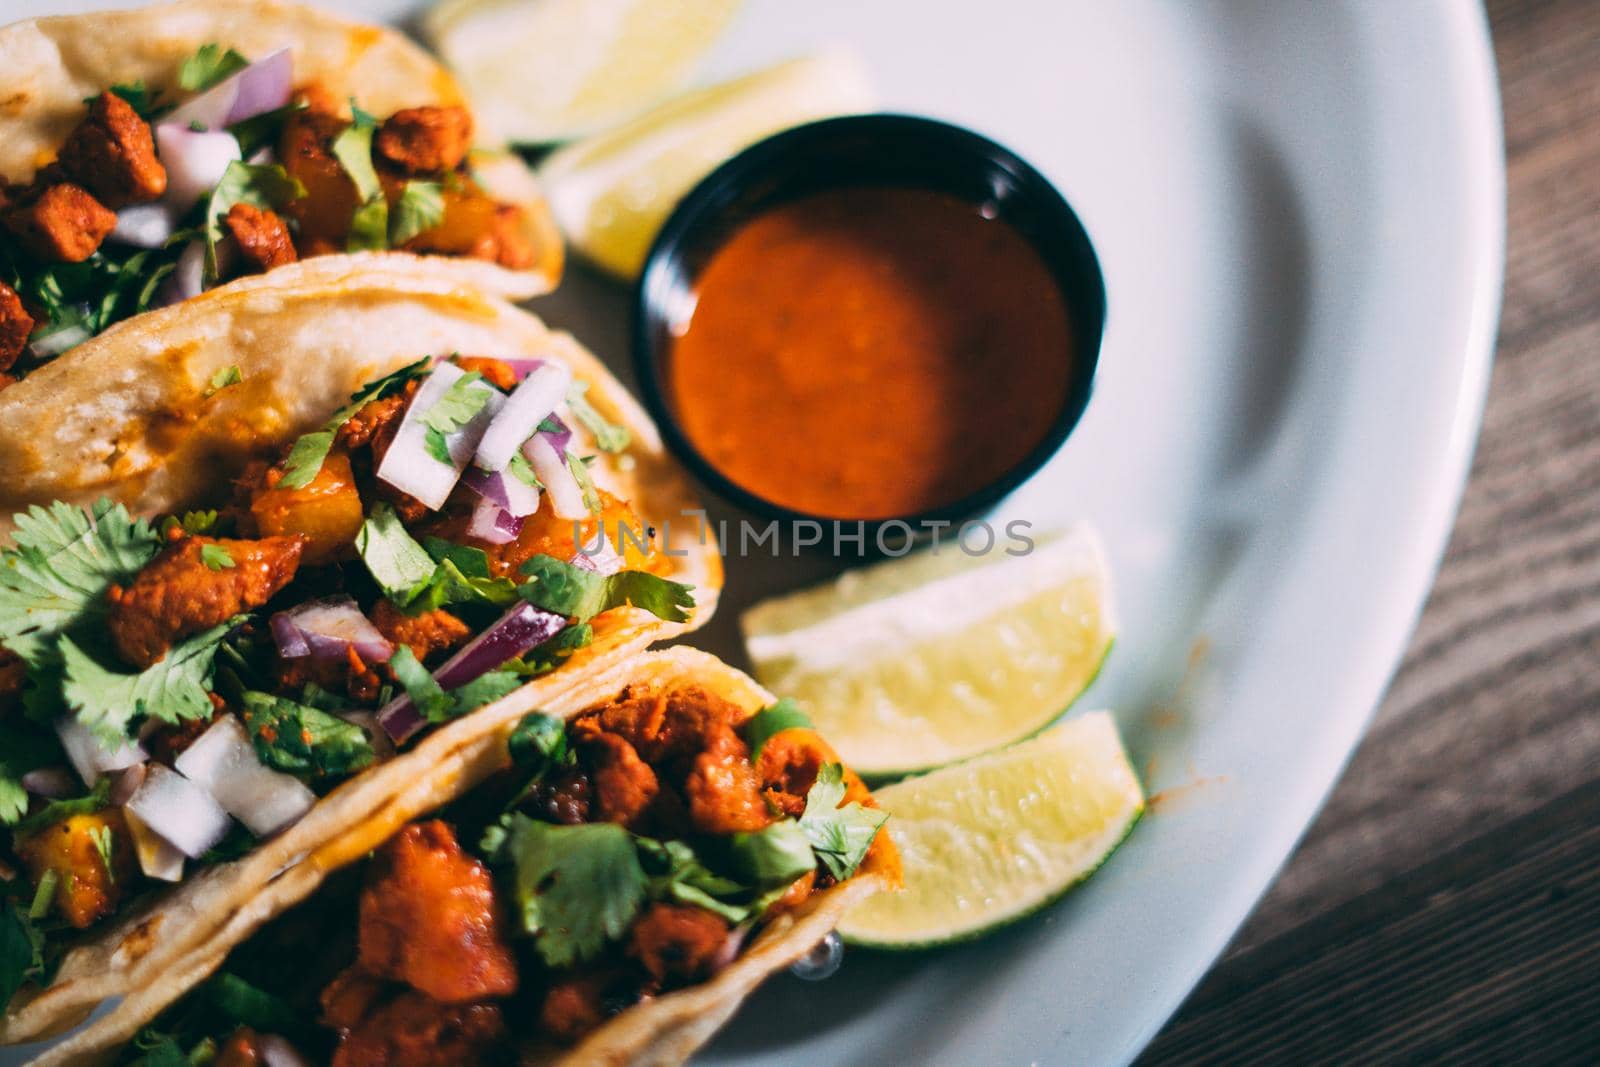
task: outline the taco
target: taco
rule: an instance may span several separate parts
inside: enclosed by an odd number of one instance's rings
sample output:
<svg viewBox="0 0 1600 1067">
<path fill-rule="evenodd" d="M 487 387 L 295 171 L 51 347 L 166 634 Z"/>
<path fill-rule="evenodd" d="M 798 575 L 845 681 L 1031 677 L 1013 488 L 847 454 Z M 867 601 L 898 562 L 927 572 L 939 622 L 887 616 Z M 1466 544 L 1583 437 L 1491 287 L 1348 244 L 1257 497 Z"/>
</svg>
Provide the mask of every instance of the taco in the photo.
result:
<svg viewBox="0 0 1600 1067">
<path fill-rule="evenodd" d="M 478 125 L 457 84 L 438 63 L 394 30 L 352 23 L 310 8 L 264 0 L 185 0 L 141 9 L 35 19 L 0 28 L 0 373 L 0 387 L 119 322 L 220 286 L 334 280 L 368 260 L 404 259 L 493 294 L 522 299 L 554 288 L 564 252 L 532 174 Z"/>
<path fill-rule="evenodd" d="M 79 1023 L 101 1000 L 145 988 L 208 938 L 274 876 L 404 791 L 427 763 L 394 758 L 420 741 L 441 756 L 498 720 L 491 708 L 549 702 L 585 675 L 704 620 L 716 602 L 721 563 L 686 521 L 694 500 L 638 406 L 576 341 L 503 302 L 456 291 L 433 276 L 388 270 L 333 286 L 219 291 L 92 341 L 0 396 L 0 453 L 31 499 L 0 555 L 0 893 L 0 1042 L 31 1040 Z"/>
<path fill-rule="evenodd" d="M 467 1063 L 678 1064 L 709 1039 L 757 984 L 807 954 L 855 901 L 899 882 L 899 858 L 869 791 L 795 709 L 705 653 L 679 647 L 618 663 L 534 709 L 509 700 L 447 756 L 417 750 L 413 786 L 296 865 L 241 908 L 222 931 L 156 982 L 44 1055 L 39 1064 L 185 1062 L 433 1065 Z"/>
</svg>

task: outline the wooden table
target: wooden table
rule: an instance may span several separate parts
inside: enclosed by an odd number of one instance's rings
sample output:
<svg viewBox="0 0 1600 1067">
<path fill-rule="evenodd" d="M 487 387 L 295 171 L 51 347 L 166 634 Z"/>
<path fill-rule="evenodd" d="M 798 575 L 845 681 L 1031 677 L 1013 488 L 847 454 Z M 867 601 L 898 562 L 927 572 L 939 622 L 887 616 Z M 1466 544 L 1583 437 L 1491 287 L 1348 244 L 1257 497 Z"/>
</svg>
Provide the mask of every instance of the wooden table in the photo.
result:
<svg viewBox="0 0 1600 1067">
<path fill-rule="evenodd" d="M 1140 1060 L 1141 1065 L 1215 1063 L 1600 1063 L 1600 0 L 1489 0 L 1503 95 L 1509 184 L 1507 278 L 1496 365 L 1472 475 L 1440 574 L 1401 670 L 1345 776 L 1284 872 L 1220 961 Z"/>
</svg>

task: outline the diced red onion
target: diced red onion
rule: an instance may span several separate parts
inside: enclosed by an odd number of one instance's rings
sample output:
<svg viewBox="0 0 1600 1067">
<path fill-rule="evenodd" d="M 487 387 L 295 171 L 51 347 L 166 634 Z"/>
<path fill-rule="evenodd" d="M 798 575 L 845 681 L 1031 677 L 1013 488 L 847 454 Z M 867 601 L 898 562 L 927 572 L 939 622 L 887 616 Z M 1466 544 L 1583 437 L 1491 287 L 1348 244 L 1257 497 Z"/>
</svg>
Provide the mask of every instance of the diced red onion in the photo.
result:
<svg viewBox="0 0 1600 1067">
<path fill-rule="evenodd" d="M 582 491 L 568 467 L 563 453 L 556 451 L 546 434 L 539 433 L 530 438 L 523 447 L 524 454 L 544 487 L 554 513 L 558 518 L 571 519 L 586 518 L 588 513 L 584 503 Z"/>
<path fill-rule="evenodd" d="M 505 401 L 505 396 L 483 381 L 475 386 L 489 392 L 488 400 L 474 419 L 461 429 L 446 436 L 446 446 L 452 462 L 444 463 L 433 457 L 426 449 L 427 428 L 423 420 L 435 404 L 466 373 L 453 363 L 439 363 L 418 390 L 377 472 L 380 479 L 435 510 L 442 508 L 488 425 Z"/>
<path fill-rule="evenodd" d="M 158 201 L 151 203 L 132 205 L 118 211 L 116 224 L 110 235 L 111 240 L 142 249 L 155 249 L 163 247 L 175 231 L 175 220 L 172 212 L 165 202 Z"/>
<path fill-rule="evenodd" d="M 512 515 L 491 499 L 484 497 L 479 500 L 473 512 L 466 532 L 468 536 L 495 545 L 503 545 L 514 541 L 520 533 L 523 519 Z"/>
<path fill-rule="evenodd" d="M 126 809 L 139 817 L 148 828 L 190 858 L 197 858 L 220 842 L 227 833 L 230 825 L 229 816 L 206 789 L 162 764 L 153 763 L 139 788 L 127 803 Z"/>
<path fill-rule="evenodd" d="M 227 813 L 242 821 L 257 837 L 267 837 L 299 820 L 316 803 L 316 795 L 296 777 L 270 769 L 260 762 L 248 733 L 236 717 L 229 715 L 218 719 L 180 755 L 173 765 L 184 777 L 206 788 Z"/>
<path fill-rule="evenodd" d="M 366 664 L 387 662 L 395 649 L 361 611 L 355 601 L 347 596 L 333 596 L 309 602 L 287 611 L 273 614 L 270 624 L 280 655 L 287 660 L 309 656 L 324 662 L 342 660 L 352 648 Z"/>
<path fill-rule="evenodd" d="M 28 793 L 50 799 L 64 799 L 80 791 L 80 782 L 71 770 L 64 766 L 50 766 L 29 771 L 21 777 L 21 784 Z"/>
<path fill-rule="evenodd" d="M 215 130 L 285 105 L 290 99 L 293 78 L 292 55 L 287 47 L 266 56 L 179 106 L 163 121 L 185 127 L 197 123 L 208 130 Z"/>
<path fill-rule="evenodd" d="M 536 486 L 529 485 L 513 475 L 503 472 L 489 472 L 469 464 L 462 477 L 462 482 L 481 497 L 491 501 L 514 517 L 521 518 L 537 511 L 540 493 Z"/>
<path fill-rule="evenodd" d="M 498 357 L 499 361 L 505 363 L 512 369 L 517 381 L 521 381 L 534 370 L 551 362 L 541 358 Z"/>
<path fill-rule="evenodd" d="M 567 618 L 523 602 L 511 608 L 489 628 L 472 640 L 436 671 L 433 676 L 442 689 L 448 692 L 460 687 L 552 638 L 567 626 Z M 399 745 L 427 724 L 407 695 L 402 694 L 378 713 L 377 720 Z"/>
<path fill-rule="evenodd" d="M 138 763 L 115 773 L 108 799 L 113 806 L 124 806 L 142 784 L 148 772 L 149 763 Z"/>
<path fill-rule="evenodd" d="M 549 442 L 558 455 L 563 454 L 568 450 L 573 434 L 569 426 L 557 415 L 553 415 L 547 420 L 555 424 L 556 429 L 540 432 Z"/>
<path fill-rule="evenodd" d="M 483 434 L 476 451 L 474 463 L 482 469 L 493 472 L 502 471 L 520 447 L 565 398 L 572 376 L 570 370 L 562 363 L 547 363 L 530 372 L 512 392 Z"/>
<path fill-rule="evenodd" d="M 265 1067 L 309 1067 L 308 1061 L 284 1038 L 275 1034 L 260 1034 L 255 1041 L 255 1046 Z"/>
<path fill-rule="evenodd" d="M 185 857 L 182 852 L 149 828 L 138 815 L 126 809 L 124 815 L 141 869 L 146 876 L 157 880 L 175 883 L 182 880 Z"/>
<path fill-rule="evenodd" d="M 157 125 L 154 132 L 159 156 L 167 171 L 168 183 L 162 201 L 174 215 L 184 214 L 218 185 L 230 163 L 241 160 L 240 144 L 232 135 L 222 130 L 198 131 L 167 121 Z"/>
<path fill-rule="evenodd" d="M 136 743 L 130 740 L 115 748 L 108 748 L 71 713 L 56 720 L 55 727 L 69 761 L 85 784 L 92 788 L 98 783 L 101 774 L 126 768 L 142 762 L 148 757 L 145 751 Z"/>
<path fill-rule="evenodd" d="M 575 565 L 607 577 L 623 569 L 624 561 L 622 557 L 605 533 L 602 523 L 595 536 L 595 542 L 580 541 L 577 546 L 578 552 L 571 561 Z"/>
<path fill-rule="evenodd" d="M 29 340 L 29 351 L 37 358 L 49 358 L 59 355 L 88 340 L 93 336 L 91 331 L 83 324 L 72 324 Z M 84 314 L 88 311 L 87 305 L 79 305 L 77 310 Z"/>
<path fill-rule="evenodd" d="M 290 102 L 293 79 L 293 60 L 290 48 L 284 47 L 255 61 L 232 77 L 237 81 L 235 98 L 226 118 L 226 124 L 231 125 L 284 106 Z"/>
</svg>

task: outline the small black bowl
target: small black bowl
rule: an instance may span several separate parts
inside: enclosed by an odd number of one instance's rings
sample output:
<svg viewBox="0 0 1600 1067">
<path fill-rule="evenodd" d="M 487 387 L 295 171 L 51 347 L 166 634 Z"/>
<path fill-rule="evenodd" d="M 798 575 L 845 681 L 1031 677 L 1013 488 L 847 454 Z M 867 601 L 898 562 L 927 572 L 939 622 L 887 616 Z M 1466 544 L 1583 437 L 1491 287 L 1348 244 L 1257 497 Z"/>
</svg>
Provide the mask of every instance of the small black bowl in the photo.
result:
<svg viewBox="0 0 1600 1067">
<path fill-rule="evenodd" d="M 926 118 L 891 114 L 872 114 L 824 120 L 782 132 L 743 151 L 703 179 L 675 208 L 652 245 L 635 292 L 632 325 L 633 352 L 641 395 L 671 448 L 712 491 L 751 512 L 790 521 L 855 522 L 859 520 L 803 513 L 767 500 L 731 481 L 690 442 L 674 412 L 666 370 L 675 327 L 692 307 L 695 279 L 715 252 L 749 219 L 781 204 L 832 189 L 871 186 L 910 187 L 945 193 L 970 202 L 1008 223 L 1030 241 L 1053 274 L 1066 304 L 1073 335 L 1072 373 L 1067 396 L 1047 436 L 1010 471 L 983 488 L 959 500 L 914 515 L 864 521 L 869 530 L 896 521 L 908 523 L 956 522 L 981 515 L 1029 478 L 1053 456 L 1080 419 L 1090 397 L 1105 320 L 1105 285 L 1091 241 L 1073 209 L 1043 175 L 1011 151 L 970 130 Z"/>
</svg>

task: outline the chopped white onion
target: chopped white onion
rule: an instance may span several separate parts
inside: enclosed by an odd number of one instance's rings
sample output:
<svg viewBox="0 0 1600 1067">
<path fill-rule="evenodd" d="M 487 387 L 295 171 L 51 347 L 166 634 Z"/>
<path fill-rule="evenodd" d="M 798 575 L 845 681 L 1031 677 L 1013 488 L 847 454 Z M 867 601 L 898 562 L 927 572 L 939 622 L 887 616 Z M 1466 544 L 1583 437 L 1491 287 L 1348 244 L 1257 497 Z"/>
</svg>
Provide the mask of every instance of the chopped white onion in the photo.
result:
<svg viewBox="0 0 1600 1067">
<path fill-rule="evenodd" d="M 472 464 L 465 471 L 461 481 L 481 497 L 493 502 L 513 517 L 520 518 L 535 513 L 538 509 L 540 495 L 538 487 L 528 484 L 509 472 L 487 472 Z"/>
<path fill-rule="evenodd" d="M 543 484 L 555 515 L 560 518 L 571 519 L 587 518 L 588 513 L 584 503 L 582 491 L 568 467 L 564 456 L 560 455 L 543 434 L 536 434 L 523 445 L 523 451 L 539 480 Z"/>
<path fill-rule="evenodd" d="M 167 121 L 157 125 L 154 132 L 159 155 L 167 173 L 167 188 L 161 202 L 176 215 L 182 215 L 216 187 L 230 163 L 241 159 L 240 145 L 232 135 L 222 130 L 198 131 Z"/>
<path fill-rule="evenodd" d="M 138 744 L 130 740 L 114 748 L 107 747 L 72 713 L 56 719 L 55 728 L 69 760 L 83 782 L 93 789 L 103 773 L 131 767 L 148 759 L 147 754 Z"/>
<path fill-rule="evenodd" d="M 183 853 L 155 832 L 136 814 L 130 810 L 124 810 L 124 817 L 127 823 L 141 870 L 146 876 L 157 880 L 175 883 L 182 880 L 185 857 Z"/>
<path fill-rule="evenodd" d="M 165 122 L 187 127 L 195 123 L 208 130 L 215 130 L 288 104 L 292 89 L 293 70 L 291 51 L 286 47 L 264 57 L 182 104 L 166 117 Z"/>
<path fill-rule="evenodd" d="M 522 520 L 512 515 L 491 499 L 485 496 L 479 500 L 473 512 L 466 532 L 468 536 L 495 545 L 508 544 L 515 540 L 521 532 Z"/>
<path fill-rule="evenodd" d="M 57 356 L 90 339 L 94 334 L 83 324 L 73 324 L 53 331 L 29 340 L 29 349 L 36 358 L 47 358 Z"/>
<path fill-rule="evenodd" d="M 174 272 L 163 284 L 158 293 L 159 302 L 164 306 L 180 302 L 200 295 L 203 287 L 206 246 L 204 241 L 197 238 L 188 244 L 178 258 Z"/>
<path fill-rule="evenodd" d="M 138 248 L 155 249 L 163 247 L 175 231 L 175 223 L 173 213 L 164 201 L 128 206 L 117 212 L 117 221 L 110 235 L 112 240 Z"/>
<path fill-rule="evenodd" d="M 142 784 L 124 807 L 143 821 L 148 828 L 190 858 L 198 858 L 221 841 L 227 834 L 230 824 L 229 816 L 206 789 L 162 764 L 152 762 Z"/>
<path fill-rule="evenodd" d="M 48 766 L 29 771 L 21 776 L 20 783 L 28 793 L 50 799 L 64 799 L 72 796 L 80 790 L 79 780 L 72 771 L 63 766 Z"/>
<path fill-rule="evenodd" d="M 440 462 L 427 451 L 425 416 L 465 372 L 453 363 L 439 363 L 418 390 L 377 472 L 380 479 L 435 510 L 442 508 L 489 424 L 505 402 L 506 397 L 484 381 L 473 385 L 487 392 L 488 400 L 473 420 L 459 430 L 446 436 L 446 445 L 451 463 Z"/>
<path fill-rule="evenodd" d="M 280 1035 L 268 1033 L 258 1035 L 255 1044 L 265 1067 L 308 1067 L 308 1062 L 293 1045 Z"/>
<path fill-rule="evenodd" d="M 572 379 L 571 371 L 562 363 L 546 362 L 529 373 L 514 390 L 486 430 L 476 450 L 475 464 L 486 471 L 498 472 L 503 470 L 521 446 L 564 399 Z"/>
<path fill-rule="evenodd" d="M 270 769 L 260 762 L 248 733 L 237 718 L 230 715 L 219 718 L 179 756 L 173 765 L 188 779 L 206 788 L 229 814 L 242 821 L 257 837 L 266 837 L 298 821 L 315 803 L 316 795 L 296 777 Z"/>
</svg>

